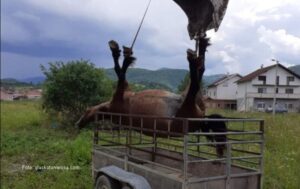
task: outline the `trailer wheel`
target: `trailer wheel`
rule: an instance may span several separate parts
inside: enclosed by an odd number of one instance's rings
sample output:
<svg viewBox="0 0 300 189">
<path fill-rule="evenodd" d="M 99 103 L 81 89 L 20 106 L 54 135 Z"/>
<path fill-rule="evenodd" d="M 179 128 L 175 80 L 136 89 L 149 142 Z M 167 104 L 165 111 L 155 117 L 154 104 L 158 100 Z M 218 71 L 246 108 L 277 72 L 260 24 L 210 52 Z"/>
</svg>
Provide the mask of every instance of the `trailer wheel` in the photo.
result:
<svg viewBox="0 0 300 189">
<path fill-rule="evenodd" d="M 96 182 L 95 189 L 119 189 L 121 188 L 118 182 L 118 181 L 115 180 L 107 176 L 103 175 L 102 175 L 98 177 Z"/>
<path fill-rule="evenodd" d="M 124 187 L 121 188 L 123 189 L 132 189 L 132 188 L 128 186 L 124 186 Z"/>
</svg>

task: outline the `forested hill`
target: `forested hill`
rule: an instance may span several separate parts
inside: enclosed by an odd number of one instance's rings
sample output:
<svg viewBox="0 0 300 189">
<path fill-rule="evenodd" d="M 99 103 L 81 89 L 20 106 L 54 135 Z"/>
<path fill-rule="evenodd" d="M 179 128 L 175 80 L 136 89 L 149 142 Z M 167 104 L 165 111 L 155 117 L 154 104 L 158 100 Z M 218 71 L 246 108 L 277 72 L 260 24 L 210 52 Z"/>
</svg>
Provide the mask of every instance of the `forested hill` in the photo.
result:
<svg viewBox="0 0 300 189">
<path fill-rule="evenodd" d="M 177 89 L 188 72 L 187 70 L 181 69 L 171 69 L 165 68 L 153 71 L 154 70 L 150 70 L 138 68 L 130 68 L 127 73 L 127 78 L 130 83 L 140 84 L 143 89 L 153 88 L 158 89 L 166 89 L 177 93 Z M 45 81 L 45 77 L 32 77 L 30 78 L 26 78 L 21 80 L 9 79 L 1 79 L 1 86 L 24 86 L 41 84 Z M 220 78 L 224 76 L 223 74 L 217 74 L 219 75 L 204 76 L 203 80 L 205 86 L 209 85 Z M 113 69 L 105 69 L 106 74 L 113 80 L 117 80 L 116 75 Z"/>
<path fill-rule="evenodd" d="M 140 83 L 142 84 L 146 82 L 150 83 L 154 83 L 162 85 L 164 85 L 174 91 L 177 91 L 177 87 L 179 86 L 181 82 L 184 78 L 188 71 L 183 69 L 171 69 L 165 68 L 157 70 L 151 70 L 136 68 L 132 68 L 128 70 L 127 74 L 127 78 L 129 82 L 134 83 Z M 205 85 L 208 85 L 220 78 L 224 76 L 225 75 L 220 74 L 219 75 L 205 76 L 204 77 L 204 81 Z M 116 80 L 116 76 L 114 70 L 112 69 L 106 69 L 107 74 L 111 79 Z"/>
<path fill-rule="evenodd" d="M 185 70 L 175 69 L 162 69 L 153 71 L 151 70 L 136 68 L 130 68 L 132 69 L 128 69 L 127 76 L 128 81 L 131 83 L 138 83 L 149 82 L 153 83 L 162 84 L 173 90 L 178 88 L 177 87 L 184 78 L 187 73 L 189 73 Z M 114 80 L 116 80 L 116 75 L 113 69 L 107 69 L 106 72 L 109 77 Z"/>
<path fill-rule="evenodd" d="M 1 87 L 6 87 L 4 88 L 11 87 L 19 87 L 30 86 L 31 84 L 25 82 L 19 81 L 13 78 L 3 78 L 5 79 L 1 79 Z"/>
<path fill-rule="evenodd" d="M 290 69 L 297 74 L 300 75 L 300 65 L 295 65 L 297 66 L 293 66 L 288 69 Z"/>
</svg>

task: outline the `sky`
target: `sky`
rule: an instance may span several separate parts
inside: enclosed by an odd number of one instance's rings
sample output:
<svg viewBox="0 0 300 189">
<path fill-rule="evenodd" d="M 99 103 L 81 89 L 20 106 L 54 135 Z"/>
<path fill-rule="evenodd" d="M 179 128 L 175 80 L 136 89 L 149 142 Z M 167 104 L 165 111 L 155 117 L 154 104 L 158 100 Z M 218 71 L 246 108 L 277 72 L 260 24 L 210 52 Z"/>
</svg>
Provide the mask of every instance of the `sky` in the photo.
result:
<svg viewBox="0 0 300 189">
<path fill-rule="evenodd" d="M 107 42 L 114 39 L 121 45 L 130 46 L 132 42 L 142 16 L 149 0 L 16 0 L 1 0 L 1 78 L 10 77 L 21 79 L 31 77 L 41 76 L 40 65 L 46 65 L 50 62 L 83 59 L 92 61 L 97 67 L 104 68 L 112 67 L 113 63 Z M 257 69 L 262 65 L 267 66 L 273 64 L 271 59 L 275 58 L 286 66 L 300 65 L 300 0 L 230 0 L 225 17 L 218 31 L 208 31 L 208 35 L 211 39 L 212 44 L 207 50 L 205 75 L 224 73 L 238 73 L 245 75 Z M 189 39 L 187 28 L 187 18 L 182 10 L 171 0 L 152 0 L 150 8 L 134 48 L 134 54 L 137 58 L 135 68 L 145 68 L 153 70 L 164 68 L 188 69 L 188 64 L 186 58 L 186 49 L 194 47 L 194 42 Z"/>
</svg>

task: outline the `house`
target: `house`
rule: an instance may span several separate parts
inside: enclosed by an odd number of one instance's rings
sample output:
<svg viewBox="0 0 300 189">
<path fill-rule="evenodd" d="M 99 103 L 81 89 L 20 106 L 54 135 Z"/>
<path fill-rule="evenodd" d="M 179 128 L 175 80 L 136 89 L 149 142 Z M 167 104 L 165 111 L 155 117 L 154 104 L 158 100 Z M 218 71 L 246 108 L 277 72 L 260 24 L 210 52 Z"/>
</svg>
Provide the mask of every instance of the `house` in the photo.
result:
<svg viewBox="0 0 300 189">
<path fill-rule="evenodd" d="M 6 91 L 1 89 L 0 93 L 1 92 L 0 96 L 1 98 L 1 100 L 6 101 L 13 101 L 14 96 L 12 96 L 14 95 Z"/>
<path fill-rule="evenodd" d="M 42 90 L 38 89 L 40 90 L 31 90 L 27 91 L 25 95 L 26 95 L 28 99 L 40 99 L 42 96 Z"/>
<path fill-rule="evenodd" d="M 275 107 L 286 108 L 290 112 L 295 112 L 299 111 L 300 107 L 300 76 L 295 73 L 284 66 L 280 64 L 276 64 L 267 67 L 263 67 L 249 74 L 237 81 L 238 86 L 237 99 L 237 109 L 240 111 L 253 111 L 251 110 L 265 111 L 269 107 L 273 108 L 273 100 L 276 99 Z"/>
<path fill-rule="evenodd" d="M 237 81 L 241 79 L 242 77 L 241 75 L 237 74 L 230 74 L 232 75 L 227 75 L 221 78 L 210 85 L 208 87 L 206 93 L 206 98 L 205 103 L 206 101 L 206 107 L 211 108 L 219 108 L 232 109 L 236 110 L 237 104 L 236 105 L 237 85 Z"/>
</svg>

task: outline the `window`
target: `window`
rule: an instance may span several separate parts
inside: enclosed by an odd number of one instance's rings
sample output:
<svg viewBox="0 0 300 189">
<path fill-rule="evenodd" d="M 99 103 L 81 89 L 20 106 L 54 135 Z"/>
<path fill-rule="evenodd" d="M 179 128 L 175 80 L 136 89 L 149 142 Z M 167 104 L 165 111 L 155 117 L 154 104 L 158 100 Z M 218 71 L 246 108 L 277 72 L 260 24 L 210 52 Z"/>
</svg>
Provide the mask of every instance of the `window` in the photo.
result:
<svg viewBox="0 0 300 189">
<path fill-rule="evenodd" d="M 292 76 L 287 76 L 287 85 L 290 85 L 290 81 L 291 82 L 295 81 L 295 78 Z"/>
<path fill-rule="evenodd" d="M 294 90 L 290 88 L 289 88 L 287 89 L 286 90 L 286 94 L 293 94 L 294 92 Z"/>
<path fill-rule="evenodd" d="M 280 84 L 279 80 L 280 82 L 280 77 L 278 75 L 276 78 L 276 85 L 279 85 Z"/>
<path fill-rule="evenodd" d="M 266 93 L 266 90 L 268 89 L 264 88 L 258 88 L 258 93 Z"/>
<path fill-rule="evenodd" d="M 290 104 L 285 104 L 285 108 L 288 109 L 293 109 L 293 104 L 288 103 Z"/>
<path fill-rule="evenodd" d="M 258 102 L 257 107 L 257 109 L 265 109 L 265 103 L 261 102 Z"/>
<path fill-rule="evenodd" d="M 266 76 L 258 76 L 258 80 L 261 81 L 263 81 L 264 86 L 266 83 Z"/>
</svg>

